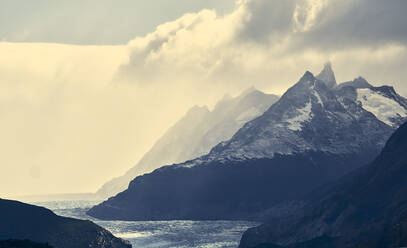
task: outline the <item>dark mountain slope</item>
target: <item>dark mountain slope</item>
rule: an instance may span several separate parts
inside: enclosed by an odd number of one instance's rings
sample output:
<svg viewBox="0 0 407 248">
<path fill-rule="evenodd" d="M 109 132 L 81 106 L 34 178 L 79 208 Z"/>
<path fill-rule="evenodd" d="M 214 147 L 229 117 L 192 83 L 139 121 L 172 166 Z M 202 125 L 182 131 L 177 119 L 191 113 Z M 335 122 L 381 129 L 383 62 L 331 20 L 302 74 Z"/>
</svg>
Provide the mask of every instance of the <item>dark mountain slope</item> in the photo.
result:
<svg viewBox="0 0 407 248">
<path fill-rule="evenodd" d="M 223 164 L 213 163 L 203 164 L 190 168 L 168 166 L 133 180 L 128 189 L 100 205 L 94 207 L 88 212 L 92 216 L 96 216 L 101 219 L 112 219 L 112 215 L 117 220 L 217 220 L 221 219 L 258 220 L 263 218 L 263 212 L 280 202 L 298 200 L 317 187 L 344 174 L 348 168 L 354 167 L 371 155 L 364 154 L 359 157 L 355 155 L 339 156 L 321 153 L 307 153 L 307 154 L 283 156 L 278 155 L 271 159 L 259 159 Z"/>
<path fill-rule="evenodd" d="M 386 146 L 376 160 L 368 166 L 358 170 L 345 178 L 326 194 L 314 200 L 301 211 L 295 215 L 287 218 L 277 219 L 270 223 L 251 229 L 244 234 L 240 247 L 248 248 L 265 243 L 273 243 L 283 245 L 289 245 L 325 236 L 334 238 L 336 246 L 331 246 L 327 244 L 321 247 L 402 247 L 407 245 L 407 130 L 407 124 L 403 124 L 390 139 Z"/>
<path fill-rule="evenodd" d="M 79 220 L 57 216 L 51 211 L 47 209 L 14 201 L 0 199 L 0 240 L 15 239 L 26 239 L 43 243 L 48 243 L 56 248 L 87 248 L 91 247 L 106 248 L 127 248 L 132 246 L 122 240 L 115 237 L 109 232 L 93 223 L 89 221 Z"/>
</svg>

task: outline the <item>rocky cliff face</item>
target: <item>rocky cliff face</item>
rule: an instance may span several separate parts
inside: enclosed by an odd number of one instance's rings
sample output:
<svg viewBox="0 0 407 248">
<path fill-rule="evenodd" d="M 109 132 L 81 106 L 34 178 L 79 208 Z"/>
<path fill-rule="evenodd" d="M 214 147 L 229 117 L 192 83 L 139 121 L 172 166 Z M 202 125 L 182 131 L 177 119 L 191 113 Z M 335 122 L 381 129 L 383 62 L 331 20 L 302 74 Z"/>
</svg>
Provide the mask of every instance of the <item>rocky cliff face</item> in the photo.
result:
<svg viewBox="0 0 407 248">
<path fill-rule="evenodd" d="M 296 243 L 317 239 L 323 237 L 330 237 L 330 246 L 326 242 L 322 247 L 403 247 L 407 245 L 407 203 L 407 150 L 407 124 L 403 124 L 390 139 L 384 149 L 374 162 L 367 166 L 362 168 L 343 179 L 326 193 L 314 199 L 301 210 L 287 218 L 278 218 L 269 223 L 247 231 L 243 236 L 240 247 L 244 248 L 255 247 L 261 244 L 269 244 L 273 243 L 290 247 L 296 247 Z M 300 247 L 313 247 L 309 245 Z"/>
<path fill-rule="evenodd" d="M 131 248 L 130 244 L 118 238 L 114 237 L 111 233 L 104 229 L 89 221 L 78 220 L 70 218 L 61 217 L 56 215 L 50 210 L 40 207 L 30 205 L 19 202 L 0 199 L 0 240 L 15 239 L 25 240 L 26 239 L 43 243 L 47 243 L 56 248 L 69 248 L 73 247 L 82 248 L 96 247 L 101 248 Z"/>
<path fill-rule="evenodd" d="M 323 184 L 334 181 L 346 173 L 372 161 L 382 148 L 390 135 L 407 116 L 405 100 L 388 87 L 377 88 L 370 86 L 364 88 L 356 81 L 344 86 L 333 84 L 334 74 L 328 63 L 320 75 L 326 82 L 315 77 L 312 73 L 308 72 L 274 104 L 261 116 L 245 124 L 231 139 L 216 146 L 206 155 L 186 162 L 158 169 L 152 173 L 133 180 L 126 191 L 91 209 L 88 214 L 98 218 L 132 220 L 167 219 L 259 219 L 279 203 L 300 200 L 308 193 Z"/>
</svg>

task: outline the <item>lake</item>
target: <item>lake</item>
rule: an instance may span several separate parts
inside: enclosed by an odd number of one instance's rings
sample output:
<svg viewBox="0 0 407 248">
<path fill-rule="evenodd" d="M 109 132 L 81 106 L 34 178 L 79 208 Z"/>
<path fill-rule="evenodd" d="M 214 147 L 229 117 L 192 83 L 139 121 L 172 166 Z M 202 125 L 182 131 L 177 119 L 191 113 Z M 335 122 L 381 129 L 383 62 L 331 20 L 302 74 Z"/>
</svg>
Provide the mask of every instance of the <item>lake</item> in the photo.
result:
<svg viewBox="0 0 407 248">
<path fill-rule="evenodd" d="M 130 241 L 134 248 L 168 248 L 172 247 L 183 248 L 236 248 L 244 231 L 252 227 L 259 225 L 259 223 L 243 221 L 100 221 L 85 214 L 87 210 L 99 202 L 91 201 L 55 201 L 51 202 L 37 202 L 32 204 L 45 207 L 52 210 L 57 214 L 63 216 L 90 220 L 110 231 L 116 236 Z"/>
</svg>

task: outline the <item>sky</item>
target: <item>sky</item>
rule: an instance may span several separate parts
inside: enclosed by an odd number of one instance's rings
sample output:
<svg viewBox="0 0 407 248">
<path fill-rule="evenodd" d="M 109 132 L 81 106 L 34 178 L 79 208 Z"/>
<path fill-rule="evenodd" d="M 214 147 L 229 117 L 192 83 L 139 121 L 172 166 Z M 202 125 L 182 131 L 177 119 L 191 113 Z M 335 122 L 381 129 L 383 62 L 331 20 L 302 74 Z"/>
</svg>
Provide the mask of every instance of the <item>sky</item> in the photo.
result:
<svg viewBox="0 0 407 248">
<path fill-rule="evenodd" d="M 233 10 L 235 0 L 178 0 L 176 5 L 173 0 L 153 0 L 149 1 L 133 0 L 39 0 L 32 1 L 28 0 L 0 0 L 0 40 L 14 42 L 43 42 L 64 43 L 84 45 L 118 45 L 125 44 L 136 36 L 144 36 L 153 30 L 160 24 L 173 20 L 186 13 L 199 11 L 204 8 L 215 9 L 221 14 Z"/>
<path fill-rule="evenodd" d="M 122 174 L 136 163 L 161 135 L 194 105 L 212 105 L 226 94 L 235 95 L 252 86 L 269 93 L 282 94 L 300 78 L 306 70 L 318 73 L 326 61 L 331 61 L 339 82 L 343 82 L 362 76 L 374 85 L 392 85 L 402 95 L 407 96 L 407 17 L 404 13 L 407 8 L 407 0 L 212 0 L 180 0 L 176 2 L 168 0 L 135 1 L 127 0 L 78 0 L 70 1 L 38 0 L 1 0 L 0 5 L 0 152 L 0 197 L 64 193 L 94 192 L 105 182 Z"/>
</svg>

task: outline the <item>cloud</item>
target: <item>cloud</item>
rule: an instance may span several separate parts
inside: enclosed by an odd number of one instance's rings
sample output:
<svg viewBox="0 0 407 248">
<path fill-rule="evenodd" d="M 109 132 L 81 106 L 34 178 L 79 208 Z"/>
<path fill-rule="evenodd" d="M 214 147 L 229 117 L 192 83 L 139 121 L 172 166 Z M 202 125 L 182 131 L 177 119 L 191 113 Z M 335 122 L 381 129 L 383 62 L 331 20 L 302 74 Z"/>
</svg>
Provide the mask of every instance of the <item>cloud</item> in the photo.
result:
<svg viewBox="0 0 407 248">
<path fill-rule="evenodd" d="M 231 90 L 242 89 L 252 84 L 262 89 L 266 89 L 281 93 L 298 78 L 304 70 L 318 68 L 327 60 L 331 60 L 338 71 L 340 79 L 349 80 L 363 72 L 379 83 L 391 78 L 396 84 L 402 87 L 405 72 L 398 70 L 398 64 L 406 62 L 404 58 L 391 53 L 385 64 L 375 56 L 387 51 L 401 50 L 403 55 L 406 46 L 405 37 L 407 33 L 403 31 L 407 18 L 402 12 L 407 2 L 395 0 L 391 1 L 369 0 L 345 1 L 329 0 L 238 0 L 234 11 L 229 14 L 221 15 L 212 10 L 204 10 L 197 13 L 186 14 L 177 20 L 160 25 L 155 31 L 144 37 L 139 37 L 128 43 L 132 51 L 128 63 L 123 65 L 116 75 L 116 79 L 146 86 L 158 84 L 171 84 L 175 87 L 192 85 L 199 88 Z M 355 72 L 352 68 L 362 68 L 355 63 L 369 64 L 372 69 Z M 378 74 L 376 68 L 386 66 L 386 73 Z M 345 59 L 349 60 L 347 66 L 341 62 Z M 361 54 L 362 58 L 355 58 L 355 54 Z"/>
<path fill-rule="evenodd" d="M 328 0 L 308 0 L 296 3 L 292 16 L 294 23 L 294 32 L 306 32 L 310 30 L 310 29 L 314 27 L 321 13 L 328 5 Z"/>
<path fill-rule="evenodd" d="M 247 18 L 243 20 L 241 32 L 238 33 L 236 38 L 245 41 L 269 42 L 277 39 L 277 40 L 291 31 L 293 26 L 293 13 L 296 8 L 296 0 L 283 0 L 267 1 L 263 0 L 257 1 L 249 0 L 245 0 L 238 3 L 239 8 L 243 9 Z"/>
<path fill-rule="evenodd" d="M 126 47 L 94 46 L 95 47 L 51 44 L 7 43 L 0 43 L 0 120 L 2 128 L 0 130 L 0 147 L 2 154 L 0 161 L 2 165 L 0 180 L 0 192 L 3 196 L 48 193 L 92 191 L 120 170 L 124 171 L 129 165 L 127 153 L 138 154 L 134 149 L 131 142 L 133 125 L 134 118 L 129 115 L 138 103 L 127 94 L 123 93 L 124 89 L 110 86 L 110 80 L 118 65 L 125 61 Z M 111 148 L 108 144 L 114 144 L 118 149 Z M 140 116 L 144 114 L 135 110 Z M 126 131 L 126 135 L 119 134 Z"/>
<path fill-rule="evenodd" d="M 32 194 L 95 192 L 103 183 L 122 174 L 135 164 L 138 160 L 168 128 L 174 123 L 192 106 L 210 103 L 220 98 L 223 92 L 209 92 L 205 94 L 194 88 L 175 88 L 170 84 L 156 85 L 152 87 L 145 87 L 135 84 L 116 84 L 111 81 L 119 65 L 127 62 L 128 46 L 83 46 L 42 43 L 10 43 L 0 42 L 0 137 L 1 163 L 0 178 L 0 194 L 5 197 Z"/>
<path fill-rule="evenodd" d="M 407 21 L 407 17 L 404 13 L 407 6 L 407 2 L 402 0 L 392 0 L 388 1 L 374 0 L 362 0 L 352 1 L 348 0 L 340 1 L 330 0 L 323 8 L 313 28 L 306 33 L 301 37 L 304 45 L 322 49 L 344 49 L 351 47 L 381 46 L 391 43 L 406 44 L 407 40 L 407 27 L 404 25 Z"/>
</svg>

